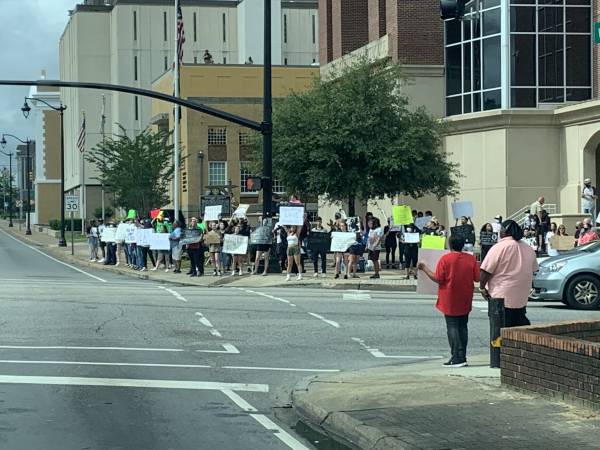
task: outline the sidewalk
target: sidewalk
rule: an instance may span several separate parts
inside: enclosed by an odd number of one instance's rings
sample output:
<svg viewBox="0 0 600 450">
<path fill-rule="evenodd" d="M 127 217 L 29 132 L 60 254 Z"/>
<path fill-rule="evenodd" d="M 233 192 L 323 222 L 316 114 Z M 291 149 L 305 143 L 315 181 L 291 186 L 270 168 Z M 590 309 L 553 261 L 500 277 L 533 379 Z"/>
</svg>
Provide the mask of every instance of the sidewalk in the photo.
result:
<svg viewBox="0 0 600 450">
<path fill-rule="evenodd" d="M 164 270 L 155 272 L 149 271 L 141 272 L 132 270 L 125 266 L 107 266 L 94 262 L 89 261 L 89 250 L 86 242 L 75 242 L 73 257 L 71 253 L 70 232 L 66 232 L 67 248 L 61 248 L 57 246 L 57 239 L 45 233 L 38 232 L 36 227 L 32 227 L 32 235 L 26 237 L 24 226 L 20 232 L 16 221 L 13 228 L 8 228 L 8 221 L 0 219 L 0 228 L 13 236 L 26 243 L 37 247 L 55 258 L 83 269 L 91 267 L 133 277 L 167 283 L 189 286 L 214 287 L 223 286 L 245 288 L 269 288 L 296 287 L 359 290 L 369 290 L 416 291 L 416 283 L 415 279 L 405 280 L 404 271 L 394 270 L 385 270 L 381 272 L 381 279 L 374 280 L 368 279 L 372 272 L 360 274 L 361 278 L 352 280 L 334 279 L 333 271 L 327 274 L 326 278 L 313 278 L 312 263 L 308 268 L 303 280 L 286 282 L 284 274 L 270 274 L 265 277 L 246 274 L 242 276 L 230 276 L 214 277 L 210 266 L 206 267 L 206 276 L 191 278 L 183 274 L 165 273 Z"/>
<path fill-rule="evenodd" d="M 600 414 L 517 392 L 500 386 L 500 370 L 488 368 L 488 356 L 471 357 L 469 367 L 456 369 L 444 368 L 439 360 L 407 365 L 395 365 L 330 375 L 319 375 L 305 380 L 297 385 L 292 393 L 293 408 L 302 421 L 352 448 L 371 449 L 561 449 L 569 448 L 584 449 L 600 448 Z"/>
</svg>

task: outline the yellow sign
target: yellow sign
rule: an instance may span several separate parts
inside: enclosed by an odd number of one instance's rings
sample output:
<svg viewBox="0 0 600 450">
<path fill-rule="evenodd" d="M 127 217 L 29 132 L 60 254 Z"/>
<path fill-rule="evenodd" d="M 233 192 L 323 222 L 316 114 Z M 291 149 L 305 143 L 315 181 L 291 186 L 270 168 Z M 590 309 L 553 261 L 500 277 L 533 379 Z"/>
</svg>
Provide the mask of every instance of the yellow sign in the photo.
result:
<svg viewBox="0 0 600 450">
<path fill-rule="evenodd" d="M 394 225 L 407 225 L 412 224 L 414 220 L 412 215 L 412 211 L 410 207 L 405 205 L 401 206 L 393 206 L 393 219 Z"/>
<path fill-rule="evenodd" d="M 441 236 L 423 235 L 421 243 L 421 248 L 426 249 L 445 250 L 446 238 Z"/>
</svg>

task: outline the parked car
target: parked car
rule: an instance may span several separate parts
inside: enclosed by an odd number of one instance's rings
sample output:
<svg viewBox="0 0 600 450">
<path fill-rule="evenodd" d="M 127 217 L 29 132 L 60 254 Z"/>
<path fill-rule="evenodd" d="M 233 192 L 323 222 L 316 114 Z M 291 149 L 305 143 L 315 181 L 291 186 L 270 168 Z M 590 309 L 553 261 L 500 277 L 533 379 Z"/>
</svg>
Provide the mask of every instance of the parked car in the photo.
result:
<svg viewBox="0 0 600 450">
<path fill-rule="evenodd" d="M 590 310 L 600 308 L 600 241 L 596 241 L 547 259 L 540 263 L 539 271 L 534 276 L 531 299 L 538 300 L 560 301 L 576 309 Z"/>
</svg>

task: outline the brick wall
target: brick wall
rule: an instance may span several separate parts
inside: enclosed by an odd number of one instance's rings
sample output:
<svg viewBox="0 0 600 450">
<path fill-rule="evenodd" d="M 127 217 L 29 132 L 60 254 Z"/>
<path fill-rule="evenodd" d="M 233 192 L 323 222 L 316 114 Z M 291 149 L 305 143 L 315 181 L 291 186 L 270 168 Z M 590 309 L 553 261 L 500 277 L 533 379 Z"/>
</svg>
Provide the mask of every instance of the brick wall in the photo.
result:
<svg viewBox="0 0 600 450">
<path fill-rule="evenodd" d="M 386 34 L 386 25 L 387 21 L 386 12 L 386 0 L 368 0 L 368 22 L 369 42 L 375 41 Z"/>
<path fill-rule="evenodd" d="M 501 368 L 501 382 L 516 388 L 539 393 L 549 397 L 574 403 L 600 411 L 600 320 L 592 321 L 567 322 L 548 325 L 502 329 Z"/>
<path fill-rule="evenodd" d="M 592 80 L 593 98 L 600 98 L 600 50 L 599 45 L 592 43 L 593 55 L 592 64 Z M 594 0 L 592 9 L 593 23 L 600 22 L 600 0 Z M 592 37 L 592 42 L 594 41 L 593 36 Z M 593 34 L 593 28 L 592 31 Z"/>
<path fill-rule="evenodd" d="M 364 0 L 332 0 L 333 59 L 337 59 L 365 45 L 369 42 L 368 12 L 368 3 Z"/>
<path fill-rule="evenodd" d="M 333 44 L 332 21 L 332 0 L 319 0 L 319 30 L 320 62 L 321 65 L 325 65 L 333 60 Z"/>
</svg>

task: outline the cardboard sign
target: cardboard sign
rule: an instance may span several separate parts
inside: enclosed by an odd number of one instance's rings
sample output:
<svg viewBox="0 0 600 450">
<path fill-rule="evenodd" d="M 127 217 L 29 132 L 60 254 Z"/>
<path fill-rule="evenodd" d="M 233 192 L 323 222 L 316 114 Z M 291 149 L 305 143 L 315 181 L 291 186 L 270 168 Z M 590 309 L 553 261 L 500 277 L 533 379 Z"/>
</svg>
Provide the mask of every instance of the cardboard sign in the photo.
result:
<svg viewBox="0 0 600 450">
<path fill-rule="evenodd" d="M 171 246 L 168 233 L 153 233 L 150 237 L 149 242 L 151 250 L 170 250 Z"/>
<path fill-rule="evenodd" d="M 191 244 L 200 242 L 202 239 L 202 230 L 198 229 L 187 229 L 183 231 L 181 240 L 179 241 L 181 245 Z"/>
<path fill-rule="evenodd" d="M 206 206 L 205 208 L 204 217 L 204 221 L 208 222 L 211 221 L 218 221 L 220 216 L 222 212 L 222 205 L 215 205 L 213 206 Z"/>
<path fill-rule="evenodd" d="M 272 235 L 271 228 L 266 226 L 259 226 L 255 231 L 251 233 L 250 240 L 250 245 L 268 245 L 272 243 Z"/>
<path fill-rule="evenodd" d="M 242 218 L 246 217 L 247 212 L 250 206 L 251 205 L 245 204 L 240 204 L 236 210 L 234 211 L 233 216 L 234 217 Z"/>
<path fill-rule="evenodd" d="M 462 201 L 460 202 L 456 202 L 452 204 L 452 208 L 454 219 L 457 220 L 463 217 L 471 218 L 474 214 L 472 201 Z"/>
<path fill-rule="evenodd" d="M 335 252 L 346 252 L 349 247 L 355 242 L 356 238 L 356 234 L 352 232 L 331 232 L 331 242 L 330 251 Z"/>
<path fill-rule="evenodd" d="M 234 255 L 244 255 L 247 253 L 248 243 L 248 237 L 246 236 L 231 234 L 225 234 L 224 237 L 223 253 Z"/>
<path fill-rule="evenodd" d="M 279 212 L 279 224 L 284 225 L 291 225 L 302 226 L 304 223 L 304 218 L 305 208 L 302 206 L 293 207 L 287 206 L 281 206 Z"/>
<path fill-rule="evenodd" d="M 396 204 L 393 208 L 393 214 L 392 214 L 394 225 L 405 225 L 412 224 L 414 219 L 413 220 L 412 211 L 410 207 L 405 205 L 400 206 Z"/>
<path fill-rule="evenodd" d="M 460 225 L 462 226 L 451 227 L 451 235 L 456 236 L 462 237 L 466 243 L 475 244 L 475 233 L 474 229 L 472 225 Z"/>
<path fill-rule="evenodd" d="M 109 243 L 115 242 L 116 238 L 116 234 L 117 228 L 106 227 L 103 231 L 101 235 L 101 241 L 104 242 L 111 242 Z"/>
<path fill-rule="evenodd" d="M 214 231 L 210 231 L 205 235 L 204 240 L 205 244 L 209 245 L 213 245 L 220 244 L 221 242 L 221 234 L 218 232 Z"/>
<path fill-rule="evenodd" d="M 116 231 L 115 241 L 118 242 L 124 242 L 126 238 L 127 234 L 128 224 L 124 223 L 120 223 L 117 228 Z"/>
<path fill-rule="evenodd" d="M 575 238 L 572 236 L 563 236 L 555 235 L 550 238 L 550 244 L 552 249 L 560 251 L 567 251 L 573 249 L 575 245 Z"/>
<path fill-rule="evenodd" d="M 432 219 L 432 216 L 423 216 L 425 217 L 416 218 L 415 221 L 415 226 L 421 230 L 423 230 Z"/>
<path fill-rule="evenodd" d="M 446 238 L 442 236 L 424 235 L 421 242 L 421 247 L 422 249 L 445 250 Z"/>
<path fill-rule="evenodd" d="M 308 234 L 307 241 L 307 248 L 312 251 L 317 252 L 326 252 L 330 250 L 331 244 L 331 237 L 329 233 L 325 232 L 312 231 Z"/>
<path fill-rule="evenodd" d="M 435 273 L 437 265 L 441 257 L 450 252 L 446 250 L 424 249 L 422 248 L 419 252 L 419 261 L 425 263 L 429 269 L 430 269 Z M 419 273 L 417 284 L 417 295 L 437 295 L 438 291 L 438 285 L 432 281 L 423 273 Z"/>
<path fill-rule="evenodd" d="M 126 229 L 125 243 L 129 244 L 134 243 L 136 243 L 135 234 L 137 227 L 133 224 L 129 224 Z"/>
<path fill-rule="evenodd" d="M 489 232 L 481 232 L 480 235 L 480 245 L 490 246 L 496 244 L 498 240 L 498 235 L 497 233 Z"/>
<path fill-rule="evenodd" d="M 404 243 L 411 244 L 418 244 L 420 241 L 420 234 L 418 233 L 405 233 L 404 236 Z"/>
</svg>

